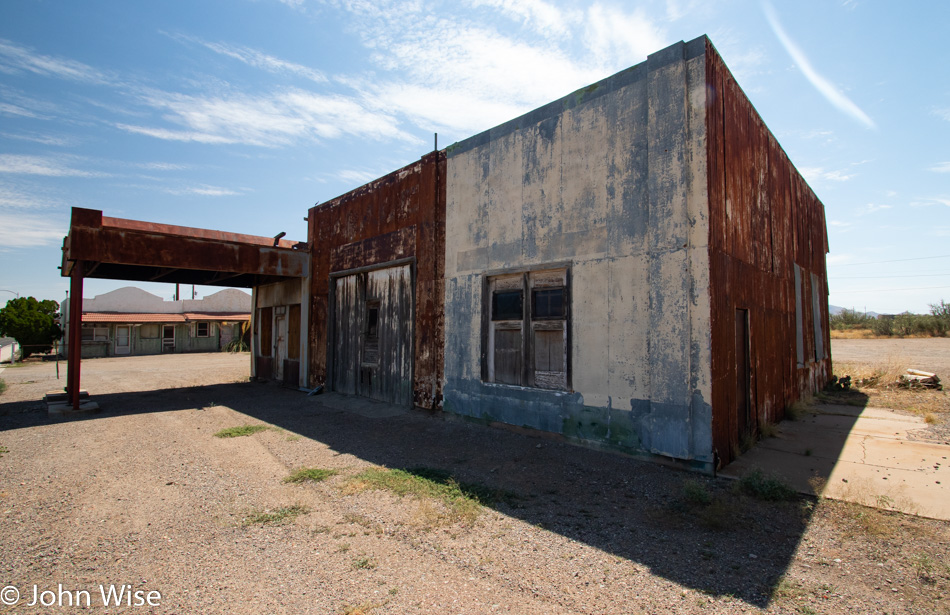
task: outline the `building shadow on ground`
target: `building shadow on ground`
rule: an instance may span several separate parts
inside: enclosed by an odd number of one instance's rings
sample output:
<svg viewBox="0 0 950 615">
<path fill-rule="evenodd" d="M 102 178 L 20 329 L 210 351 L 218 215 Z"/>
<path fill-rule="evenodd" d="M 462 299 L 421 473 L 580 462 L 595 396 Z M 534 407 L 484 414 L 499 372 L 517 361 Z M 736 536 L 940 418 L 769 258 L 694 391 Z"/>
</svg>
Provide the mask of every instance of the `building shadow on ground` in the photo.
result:
<svg viewBox="0 0 950 615">
<path fill-rule="evenodd" d="M 486 503 L 502 513 L 646 567 L 650 571 L 684 587 L 719 596 L 729 595 L 761 608 L 768 605 L 778 581 L 788 570 L 814 510 L 813 498 L 767 500 L 739 488 L 740 482 L 698 475 L 617 454 L 584 448 L 536 433 L 523 433 L 472 423 L 436 412 L 400 409 L 370 401 L 331 394 L 312 396 L 272 384 L 250 382 L 94 396 L 102 410 L 95 414 L 49 416 L 28 403 L 0 405 L 0 426 L 7 429 L 67 421 L 97 420 L 118 415 L 225 406 L 250 417 L 321 442 L 335 450 L 390 468 L 425 469 L 429 476 L 448 477 L 491 493 L 504 495 Z"/>
</svg>

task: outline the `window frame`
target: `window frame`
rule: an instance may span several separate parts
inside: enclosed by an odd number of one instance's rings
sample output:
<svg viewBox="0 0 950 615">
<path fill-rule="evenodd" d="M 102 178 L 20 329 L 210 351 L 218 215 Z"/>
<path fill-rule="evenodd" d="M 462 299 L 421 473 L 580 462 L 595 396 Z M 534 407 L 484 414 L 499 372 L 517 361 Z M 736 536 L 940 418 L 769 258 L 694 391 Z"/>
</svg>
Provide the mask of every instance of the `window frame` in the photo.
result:
<svg viewBox="0 0 950 615">
<path fill-rule="evenodd" d="M 212 330 L 211 323 L 207 321 L 199 321 L 195 323 L 195 338 L 204 338 L 211 337 L 211 332 Z M 205 329 L 204 333 L 200 332 L 203 325 Z"/>
<path fill-rule="evenodd" d="M 106 326 L 88 325 L 84 323 L 82 326 L 82 343 L 110 342 L 110 327 Z M 92 338 L 87 338 L 85 334 L 88 331 L 92 331 Z"/>
<path fill-rule="evenodd" d="M 551 264 L 536 267 L 486 273 L 483 278 L 481 373 L 483 382 L 496 386 L 512 386 L 557 392 L 572 392 L 571 342 L 572 338 L 571 293 L 570 264 Z M 497 331 L 520 331 L 520 345 L 518 361 L 520 365 L 517 382 L 500 382 L 495 369 Z M 563 355 L 563 371 L 538 370 L 536 356 L 539 333 L 546 331 L 561 331 Z M 536 317 L 536 291 L 562 289 L 563 315 Z M 509 292 L 520 289 L 522 314 L 520 319 L 497 319 L 495 293 Z M 537 378 L 541 373 L 560 380 L 543 382 L 544 378 Z"/>
</svg>

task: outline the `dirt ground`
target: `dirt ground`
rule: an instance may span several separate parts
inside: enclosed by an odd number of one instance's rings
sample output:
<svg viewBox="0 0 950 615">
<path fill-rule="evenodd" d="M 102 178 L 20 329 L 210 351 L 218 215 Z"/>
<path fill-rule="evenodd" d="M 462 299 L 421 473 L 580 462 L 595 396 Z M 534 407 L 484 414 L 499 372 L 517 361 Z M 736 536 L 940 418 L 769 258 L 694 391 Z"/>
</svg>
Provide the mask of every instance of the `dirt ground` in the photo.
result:
<svg viewBox="0 0 950 615">
<path fill-rule="evenodd" d="M 911 368 L 936 373 L 944 382 L 950 382 L 950 338 L 892 338 L 890 339 L 833 339 L 831 343 L 833 363 L 855 363 L 887 366 L 898 364 L 905 370 Z"/>
<path fill-rule="evenodd" d="M 0 613 L 70 612 L 66 600 L 89 596 L 90 612 L 387 614 L 420 613 L 848 613 L 950 613 L 950 524 L 824 500 L 769 501 L 738 492 L 735 482 L 690 474 L 651 463 L 419 411 L 400 412 L 331 395 L 316 396 L 248 380 L 248 355 L 204 354 L 91 360 L 83 363 L 83 384 L 103 409 L 96 414 L 50 418 L 39 401 L 44 392 L 62 387 L 50 362 L 6 369 L 0 375 L 8 385 L 0 404 Z M 367 489 L 356 475 L 374 467 L 439 470 L 484 498 L 475 515 L 457 517 L 438 499 Z M 112 585 L 161 594 L 157 606 L 103 606 L 99 587 Z M 337 471 L 323 482 L 288 484 L 283 479 L 302 466 Z M 213 436 L 218 430 L 249 424 L 270 427 L 253 435 L 224 439 Z M 28 606 L 35 589 L 54 607 Z"/>
</svg>

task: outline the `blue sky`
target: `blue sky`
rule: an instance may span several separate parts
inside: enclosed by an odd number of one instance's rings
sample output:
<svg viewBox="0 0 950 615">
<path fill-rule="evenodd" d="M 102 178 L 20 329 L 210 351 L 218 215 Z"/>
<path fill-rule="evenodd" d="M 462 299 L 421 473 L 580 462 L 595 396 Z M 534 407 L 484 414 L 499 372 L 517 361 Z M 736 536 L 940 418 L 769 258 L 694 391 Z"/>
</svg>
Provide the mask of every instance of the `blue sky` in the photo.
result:
<svg viewBox="0 0 950 615">
<path fill-rule="evenodd" d="M 432 149 L 435 131 L 441 147 L 485 130 L 638 62 L 671 43 L 707 33 L 763 118 L 825 205 L 830 237 L 829 272 L 832 304 L 881 312 L 928 311 L 928 303 L 950 298 L 950 66 L 944 30 L 950 23 L 950 3 L 939 1 L 806 0 L 789 2 L 662 0 L 643 2 L 516 0 L 389 1 L 251 0 L 163 2 L 5 0 L 0 8 L 0 289 L 62 301 L 68 286 L 57 270 L 71 205 L 102 210 L 105 215 L 271 236 L 285 230 L 289 239 L 306 240 L 306 209 L 419 158 Z M 86 280 L 86 297 L 122 286 L 122 281 Z M 170 299 L 172 285 L 142 284 L 143 288 Z M 198 288 L 199 296 L 218 289 Z"/>
</svg>

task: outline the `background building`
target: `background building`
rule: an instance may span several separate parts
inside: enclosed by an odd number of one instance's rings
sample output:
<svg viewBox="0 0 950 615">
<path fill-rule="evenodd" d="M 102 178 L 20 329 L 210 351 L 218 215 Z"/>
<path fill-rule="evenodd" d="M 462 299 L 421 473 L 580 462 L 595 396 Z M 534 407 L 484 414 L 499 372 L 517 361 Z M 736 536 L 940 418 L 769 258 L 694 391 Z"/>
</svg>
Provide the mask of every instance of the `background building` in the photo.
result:
<svg viewBox="0 0 950 615">
<path fill-rule="evenodd" d="M 134 287 L 126 287 L 88 299 L 83 298 L 82 358 L 188 352 L 210 352 L 222 350 L 248 327 L 251 314 L 251 295 L 238 289 L 226 289 L 197 300 L 165 301 L 160 297 Z M 63 303 L 64 321 L 69 327 L 68 301 Z M 63 352 L 69 352 L 65 341 Z M 70 339 L 67 333 L 63 340 Z"/>
</svg>

